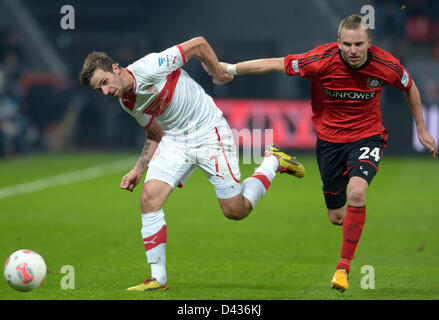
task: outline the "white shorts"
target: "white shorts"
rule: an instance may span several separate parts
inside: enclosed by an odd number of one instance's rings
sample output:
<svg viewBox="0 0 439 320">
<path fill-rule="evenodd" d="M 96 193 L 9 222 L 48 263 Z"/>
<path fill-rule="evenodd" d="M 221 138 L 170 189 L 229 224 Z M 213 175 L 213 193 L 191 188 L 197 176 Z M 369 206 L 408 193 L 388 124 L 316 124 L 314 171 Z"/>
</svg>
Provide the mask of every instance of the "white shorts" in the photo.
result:
<svg viewBox="0 0 439 320">
<path fill-rule="evenodd" d="M 153 179 L 162 181 L 168 184 L 173 188 L 176 186 L 182 187 L 198 166 L 206 175 L 214 187 L 218 198 L 223 199 L 231 198 L 241 193 L 239 161 L 238 158 L 238 150 L 235 144 L 233 134 L 226 120 L 221 116 L 218 125 L 210 130 L 191 134 L 184 137 L 170 137 L 165 134 L 160 142 L 156 151 L 152 158 L 146 175 L 145 182 Z"/>
</svg>

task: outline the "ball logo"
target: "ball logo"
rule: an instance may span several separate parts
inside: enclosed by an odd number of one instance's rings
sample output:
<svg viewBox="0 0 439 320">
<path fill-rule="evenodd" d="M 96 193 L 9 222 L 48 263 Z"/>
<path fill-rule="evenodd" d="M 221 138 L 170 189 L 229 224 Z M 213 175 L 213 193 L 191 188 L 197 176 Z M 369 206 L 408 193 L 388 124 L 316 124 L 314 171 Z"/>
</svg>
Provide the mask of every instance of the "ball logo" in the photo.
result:
<svg viewBox="0 0 439 320">
<path fill-rule="evenodd" d="M 27 263 L 21 263 L 17 265 L 16 270 L 18 271 L 18 275 L 22 282 L 22 283 L 27 284 L 31 283 L 34 279 L 34 277 L 30 268 Z"/>
</svg>

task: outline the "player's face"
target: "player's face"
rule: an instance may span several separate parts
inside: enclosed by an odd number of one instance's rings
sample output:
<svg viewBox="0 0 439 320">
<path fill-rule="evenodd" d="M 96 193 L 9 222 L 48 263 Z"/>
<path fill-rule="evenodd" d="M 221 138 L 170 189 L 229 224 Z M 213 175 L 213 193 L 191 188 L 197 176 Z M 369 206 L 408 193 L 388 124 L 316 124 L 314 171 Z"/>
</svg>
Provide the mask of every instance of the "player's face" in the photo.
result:
<svg viewBox="0 0 439 320">
<path fill-rule="evenodd" d="M 343 28 L 340 33 L 340 39 L 338 39 L 338 44 L 342 54 L 343 59 L 347 63 L 353 68 L 358 68 L 366 62 L 368 50 L 371 45 L 371 40 L 368 36 L 367 32 L 361 27 L 353 30 L 349 29 Z"/>
<path fill-rule="evenodd" d="M 92 76 L 90 80 L 90 87 L 96 90 L 101 91 L 104 95 L 113 97 L 118 98 L 122 98 L 124 91 L 124 84 L 121 76 L 120 75 L 120 69 L 117 65 L 113 65 L 113 72 L 105 71 L 101 69 L 96 69 Z"/>
</svg>

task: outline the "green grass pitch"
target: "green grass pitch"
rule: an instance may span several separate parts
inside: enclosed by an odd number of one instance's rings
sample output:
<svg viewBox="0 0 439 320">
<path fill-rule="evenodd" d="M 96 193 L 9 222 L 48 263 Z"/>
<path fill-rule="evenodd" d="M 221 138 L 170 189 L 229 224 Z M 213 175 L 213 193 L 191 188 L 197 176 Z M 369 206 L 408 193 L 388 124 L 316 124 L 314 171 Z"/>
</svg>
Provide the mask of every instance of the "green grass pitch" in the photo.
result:
<svg viewBox="0 0 439 320">
<path fill-rule="evenodd" d="M 186 300 L 241 300 L 354 299 L 439 299 L 439 161 L 428 158 L 409 158 L 385 157 L 367 195 L 367 218 L 362 238 L 351 268 L 350 289 L 343 294 L 329 288 L 329 283 L 339 258 L 341 239 L 341 228 L 332 225 L 326 215 L 317 166 L 313 156 L 303 154 L 300 158 L 308 171 L 305 179 L 300 179 L 278 174 L 268 192 L 248 218 L 241 221 L 230 221 L 223 216 L 216 199 L 214 189 L 200 171 L 195 172 L 183 189 L 174 190 L 164 207 L 168 227 L 167 268 L 170 290 L 163 292 L 127 292 L 126 288 L 139 283 L 150 276 L 140 233 L 139 185 L 133 193 L 119 190 L 120 179 L 130 166 L 94 178 L 7 197 L 0 198 L 0 260 L 4 261 L 13 251 L 24 248 L 35 250 L 43 256 L 50 271 L 41 287 L 32 292 L 22 293 L 11 289 L 4 280 L 0 280 L 0 299 L 77 300 L 101 299 Z M 130 153 L 72 153 L 65 154 L 37 155 L 0 161 L 0 191 L 28 182 L 133 157 L 132 166 L 137 155 Z M 60 272 L 64 264 L 74 267 L 75 290 L 62 290 L 60 284 L 65 274 Z M 362 289 L 361 279 L 369 274 L 360 272 L 365 264 L 374 268 L 375 289 Z M 255 165 L 241 165 L 242 178 L 248 177 L 254 170 Z"/>
</svg>

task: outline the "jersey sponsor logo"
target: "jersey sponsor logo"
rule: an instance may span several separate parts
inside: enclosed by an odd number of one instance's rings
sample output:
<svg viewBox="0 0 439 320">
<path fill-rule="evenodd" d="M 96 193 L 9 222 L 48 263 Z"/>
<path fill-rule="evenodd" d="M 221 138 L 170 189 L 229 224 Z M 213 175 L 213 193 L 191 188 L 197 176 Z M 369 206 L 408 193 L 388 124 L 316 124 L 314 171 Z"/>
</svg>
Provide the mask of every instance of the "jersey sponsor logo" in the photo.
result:
<svg viewBox="0 0 439 320">
<path fill-rule="evenodd" d="M 383 80 L 378 78 L 370 77 L 367 81 L 367 88 L 374 89 L 381 87 Z"/>
<path fill-rule="evenodd" d="M 403 87 L 407 87 L 407 86 L 409 82 L 409 77 L 408 73 L 404 70 L 403 72 L 403 76 L 401 80 L 401 83 L 405 86 Z"/>
<path fill-rule="evenodd" d="M 169 67 L 174 64 L 177 60 L 177 56 L 175 55 L 173 55 L 167 54 L 165 59 L 166 61 L 166 66 Z"/>
<path fill-rule="evenodd" d="M 175 55 L 168 55 L 166 56 L 167 62 L 167 66 L 169 67 L 171 65 L 175 64 L 175 63 L 177 60 L 177 56 Z"/>
<path fill-rule="evenodd" d="M 299 73 L 299 69 L 298 60 L 293 60 L 292 62 L 292 66 L 293 70 L 297 73 Z"/>
<path fill-rule="evenodd" d="M 165 57 L 158 57 L 158 63 L 160 68 L 165 62 L 166 60 L 166 66 L 168 67 L 176 63 L 177 59 L 177 56 L 175 55 L 166 54 Z"/>
<path fill-rule="evenodd" d="M 333 90 L 325 88 L 324 87 L 324 91 L 326 95 L 333 99 L 349 100 L 362 101 L 367 101 L 372 99 L 376 97 L 377 91 L 366 92 L 350 90 Z"/>
</svg>

